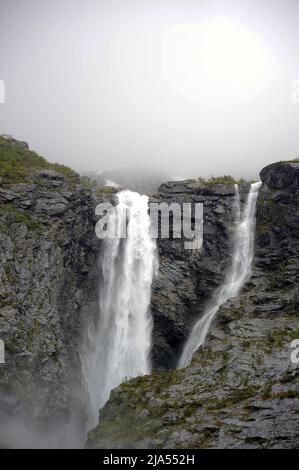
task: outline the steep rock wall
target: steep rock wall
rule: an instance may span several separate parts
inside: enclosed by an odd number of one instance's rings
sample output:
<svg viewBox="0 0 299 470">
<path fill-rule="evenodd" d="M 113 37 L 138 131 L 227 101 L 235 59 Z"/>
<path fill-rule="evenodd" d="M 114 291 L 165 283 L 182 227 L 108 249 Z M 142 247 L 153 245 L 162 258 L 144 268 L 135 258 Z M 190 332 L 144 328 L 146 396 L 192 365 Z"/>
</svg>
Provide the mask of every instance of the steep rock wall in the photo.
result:
<svg viewBox="0 0 299 470">
<path fill-rule="evenodd" d="M 230 261 L 231 244 L 234 215 L 234 197 L 235 193 L 233 184 L 209 184 L 201 182 L 169 182 L 160 186 L 159 194 L 150 201 L 160 203 L 178 203 L 182 208 L 184 203 L 203 203 L 204 228 L 202 253 L 184 248 L 184 239 L 158 239 L 158 247 L 160 263 L 158 278 L 154 280 L 151 307 L 154 318 L 153 347 L 153 366 L 157 369 L 169 369 L 175 367 L 183 345 L 195 321 L 202 313 L 213 292 L 223 281 L 226 269 Z M 241 200 L 245 199 L 249 190 L 249 184 L 243 184 L 239 187 Z"/>
<path fill-rule="evenodd" d="M 0 337 L 5 343 L 6 364 L 0 364 L 0 441 L 9 441 L 10 428 L 17 438 L 17 432 L 13 425 L 15 420 L 18 429 L 24 425 L 24 438 L 31 426 L 51 429 L 52 423 L 55 429 L 71 421 L 83 427 L 86 419 L 86 405 L 87 399 L 80 365 L 80 328 L 83 305 L 87 312 L 97 307 L 98 276 L 97 259 L 100 243 L 95 237 L 94 228 L 95 223 L 94 210 L 95 203 L 91 193 L 80 185 L 78 177 L 69 179 L 65 175 L 52 170 L 38 170 L 20 183 L 0 186 Z"/>
<path fill-rule="evenodd" d="M 260 192 L 257 207 L 256 248 L 253 274 L 238 298 L 232 299 L 222 306 L 216 316 L 206 343 L 194 356 L 190 366 L 178 371 L 154 373 L 150 376 L 137 378 L 122 385 L 112 392 L 110 399 L 100 414 L 100 423 L 89 435 L 86 447 L 95 448 L 124 447 L 137 448 L 293 448 L 298 447 L 299 367 L 291 362 L 291 341 L 299 338 L 299 321 L 298 260 L 299 256 L 298 177 L 299 165 L 295 163 L 280 163 L 266 168 L 260 173 L 264 184 Z"/>
</svg>

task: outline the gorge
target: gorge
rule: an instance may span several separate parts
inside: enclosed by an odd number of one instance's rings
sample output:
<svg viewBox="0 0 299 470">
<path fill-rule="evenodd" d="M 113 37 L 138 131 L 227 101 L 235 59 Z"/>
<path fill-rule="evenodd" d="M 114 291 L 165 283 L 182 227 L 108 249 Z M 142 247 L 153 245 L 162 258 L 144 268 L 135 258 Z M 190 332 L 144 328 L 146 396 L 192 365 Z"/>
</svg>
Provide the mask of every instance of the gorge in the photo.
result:
<svg viewBox="0 0 299 470">
<path fill-rule="evenodd" d="M 102 273 L 99 297 L 99 318 L 95 318 L 93 324 L 89 325 L 89 343 L 82 356 L 83 362 L 83 371 L 88 387 L 92 408 L 91 413 L 92 417 L 91 424 L 97 424 L 98 413 L 109 397 L 111 390 L 125 380 L 136 376 L 150 373 L 151 369 L 149 356 L 151 347 L 152 319 L 149 309 L 152 279 L 157 270 L 158 266 L 155 241 L 150 238 L 150 218 L 148 212 L 148 197 L 129 191 L 118 192 L 116 213 L 112 215 L 114 223 L 118 229 L 119 238 L 108 239 L 104 240 L 100 262 Z M 119 237 L 127 230 L 126 237 Z"/>
<path fill-rule="evenodd" d="M 209 181 L 199 180 L 163 183 L 156 192 L 148 197 L 125 191 L 117 194 L 104 188 L 86 188 L 75 173 L 61 166 L 52 166 L 34 155 L 24 142 L 0 138 L 2 156 L 16 153 L 35 163 L 25 172 L 11 176 L 1 173 L 0 202 L 0 262 L 1 278 L 0 301 L 0 338 L 5 342 L 6 362 L 0 365 L 0 447 L 83 447 L 89 430 L 86 448 L 206 448 L 295 447 L 298 440 L 298 369 L 290 360 L 290 343 L 299 337 L 298 304 L 298 202 L 299 162 L 279 162 L 264 168 L 260 175 L 262 184 L 238 183 L 222 179 Z M 201 254 L 185 249 L 182 239 L 157 239 L 157 248 L 147 234 L 148 219 L 147 206 L 149 201 L 164 202 L 198 202 L 204 204 L 204 240 Z M 128 238 L 100 241 L 95 234 L 95 206 L 105 201 L 116 203 L 117 222 L 125 223 L 124 209 L 128 209 Z M 203 341 L 195 341 L 183 362 L 184 346 L 204 317 Z"/>
</svg>

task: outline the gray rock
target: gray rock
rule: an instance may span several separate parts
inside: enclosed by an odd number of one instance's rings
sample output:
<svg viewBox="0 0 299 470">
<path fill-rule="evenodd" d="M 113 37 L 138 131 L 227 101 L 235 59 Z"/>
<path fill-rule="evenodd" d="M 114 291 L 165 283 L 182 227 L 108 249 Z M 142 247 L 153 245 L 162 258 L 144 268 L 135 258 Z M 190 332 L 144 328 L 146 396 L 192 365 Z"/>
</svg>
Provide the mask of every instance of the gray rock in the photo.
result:
<svg viewBox="0 0 299 470">
<path fill-rule="evenodd" d="M 230 260 L 230 246 L 233 217 L 234 185 L 212 185 L 207 186 L 201 182 L 192 183 L 180 182 L 169 182 L 160 186 L 159 193 L 151 200 L 155 202 L 176 202 L 181 205 L 188 202 L 200 202 L 204 204 L 204 229 L 203 248 L 201 253 L 193 253 L 185 249 L 182 240 L 168 240 L 158 239 L 158 244 L 160 264 L 158 278 L 154 281 L 151 305 L 151 309 L 154 317 L 154 325 L 152 359 L 154 367 L 158 369 L 167 369 L 175 367 L 183 345 L 195 321 L 202 313 L 213 292 L 222 282 L 226 268 Z M 239 187 L 242 200 L 246 197 L 249 185 L 245 184 Z"/>
<path fill-rule="evenodd" d="M 40 171 L 36 171 L 36 175 L 41 178 L 44 178 L 56 180 L 65 180 L 65 178 L 64 174 L 58 172 L 53 170 L 38 170 Z"/>
<path fill-rule="evenodd" d="M 268 187 L 276 190 L 283 189 L 294 188 L 298 191 L 299 183 L 299 162 L 279 162 L 270 165 L 266 167 L 261 171 L 260 175 L 261 179 Z M 284 195 L 284 193 L 278 193 L 279 197 Z"/>
<path fill-rule="evenodd" d="M 26 442 L 26 434 L 30 435 L 30 430 L 34 425 L 35 433 L 47 431 L 47 436 L 53 436 L 58 428 L 67 422 L 76 421 L 78 429 L 84 430 L 86 421 L 87 399 L 85 385 L 80 365 L 79 348 L 83 316 L 96 310 L 97 306 L 98 280 L 97 258 L 101 243 L 96 238 L 94 230 L 96 220 L 94 214 L 95 203 L 90 192 L 77 185 L 73 187 L 64 176 L 56 172 L 43 171 L 34 175 L 35 183 L 21 183 L 8 188 L 0 188 L 0 337 L 5 343 L 6 364 L 0 366 L 0 441 L 8 445 L 9 428 L 16 422 L 16 430 L 26 429 L 22 442 Z M 16 431 L 12 429 L 12 446 L 17 443 Z M 64 432 L 61 441 L 67 436 Z"/>
<path fill-rule="evenodd" d="M 101 419 L 97 427 L 88 434 L 87 448 L 250 448 L 297 448 L 299 440 L 299 367 L 291 363 L 291 341 L 299 338 L 299 300 L 298 289 L 299 229 L 297 164 L 275 164 L 263 170 L 261 174 L 264 184 L 260 191 L 257 206 L 256 247 L 252 277 L 244 287 L 239 297 L 229 300 L 218 311 L 205 344 L 196 352 L 190 365 L 183 370 L 153 373 L 152 375 L 132 380 L 114 390 L 101 413 Z M 161 259 L 160 275 L 154 286 L 152 308 L 155 316 L 154 343 L 155 364 L 159 364 L 160 356 L 165 368 L 174 363 L 179 351 L 179 346 L 186 335 L 194 317 L 201 312 L 206 299 L 205 292 L 211 295 L 210 285 L 214 289 L 221 281 L 229 251 L 228 228 L 231 218 L 228 207 L 233 200 L 221 198 L 216 204 L 224 208 L 224 218 L 220 221 L 220 214 L 212 216 L 208 211 L 211 205 L 204 205 L 212 227 L 220 227 L 218 239 L 206 239 L 203 254 L 195 261 L 169 243 L 158 240 Z M 161 188 L 188 201 L 192 190 L 171 183 Z M 134 421 L 135 415 L 144 408 L 149 412 L 142 422 Z M 130 422 L 136 422 L 133 427 L 126 426 L 126 413 L 130 409 Z M 198 187 L 196 197 L 202 197 L 202 189 Z M 168 197 L 166 192 L 160 196 Z"/>
<path fill-rule="evenodd" d="M 11 190 L 4 188 L 0 188 L 0 198 L 5 200 L 8 201 L 12 201 L 18 198 L 20 198 L 20 195 L 17 193 Z"/>
</svg>

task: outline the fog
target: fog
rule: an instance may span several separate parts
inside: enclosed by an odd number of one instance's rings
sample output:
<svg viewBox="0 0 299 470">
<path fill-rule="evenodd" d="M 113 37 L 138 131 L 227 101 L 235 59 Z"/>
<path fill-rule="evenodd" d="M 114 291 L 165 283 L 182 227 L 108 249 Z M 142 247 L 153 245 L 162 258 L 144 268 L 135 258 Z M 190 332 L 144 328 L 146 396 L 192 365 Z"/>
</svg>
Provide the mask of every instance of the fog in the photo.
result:
<svg viewBox="0 0 299 470">
<path fill-rule="evenodd" d="M 30 146 L 51 161 L 59 161 L 82 172 L 137 167 L 160 169 L 167 174 L 188 177 L 229 174 L 253 178 L 263 166 L 276 160 L 296 158 L 299 153 L 298 121 L 299 105 L 291 96 L 293 82 L 299 78 L 299 5 L 297 0 L 228 0 L 224 1 L 172 0 L 0 0 L 0 78 L 5 84 L 5 103 L 0 105 L 0 131 L 29 142 Z M 196 48 L 201 48 L 199 29 L 205 20 L 224 17 L 228 31 L 233 23 L 234 35 L 226 35 L 227 44 L 231 44 L 235 54 L 222 57 L 219 53 L 222 37 L 206 50 L 213 67 L 202 80 L 200 68 L 196 68 Z M 217 35 L 217 21 L 208 31 L 210 36 Z M 217 64 L 219 69 L 216 74 L 210 74 Z M 238 45 L 238 33 L 243 41 Z"/>
<path fill-rule="evenodd" d="M 86 436 L 86 431 L 81 429 L 77 422 L 71 421 L 67 422 L 64 424 L 52 422 L 50 429 L 44 429 L 32 418 L 31 420 L 19 418 L 12 416 L 9 421 L 4 424 L 0 423 L 0 432 L 1 444 L 4 448 L 23 449 L 70 449 L 83 448 Z"/>
</svg>

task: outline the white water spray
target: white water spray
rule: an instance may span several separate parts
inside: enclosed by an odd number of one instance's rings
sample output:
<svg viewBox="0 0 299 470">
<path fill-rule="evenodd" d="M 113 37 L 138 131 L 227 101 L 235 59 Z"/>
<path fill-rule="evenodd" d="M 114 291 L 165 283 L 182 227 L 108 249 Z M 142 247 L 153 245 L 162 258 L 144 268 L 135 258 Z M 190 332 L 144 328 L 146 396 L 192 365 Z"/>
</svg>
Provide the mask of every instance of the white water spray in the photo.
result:
<svg viewBox="0 0 299 470">
<path fill-rule="evenodd" d="M 221 305 L 231 298 L 238 296 L 242 288 L 251 275 L 251 267 L 254 255 L 255 214 L 256 210 L 256 203 L 259 189 L 262 183 L 254 183 L 251 187 L 243 212 L 241 211 L 238 187 L 239 186 L 235 185 L 235 207 L 236 229 L 234 240 L 232 264 L 224 282 L 222 286 L 215 297 L 214 301 L 195 325 L 186 343 L 181 357 L 179 363 L 179 367 L 186 367 L 190 362 L 194 353 L 204 342 L 210 328 L 212 321 Z"/>
<path fill-rule="evenodd" d="M 108 239 L 103 242 L 103 252 L 101 261 L 102 275 L 99 300 L 100 317 L 89 327 L 88 336 L 88 346 L 82 356 L 83 370 L 87 383 L 91 405 L 91 418 L 89 424 L 90 428 L 97 423 L 99 410 L 105 403 L 109 397 L 111 390 L 117 386 L 127 378 L 150 373 L 150 361 L 149 357 L 151 344 L 152 318 L 149 310 L 152 279 L 158 267 L 155 241 L 150 238 L 150 217 L 148 213 L 148 197 L 129 191 L 123 191 L 117 194 L 118 204 L 115 211 L 111 216 L 119 229 L 118 233 L 124 233 L 123 228 L 127 225 L 127 238 L 120 238 Z"/>
</svg>

